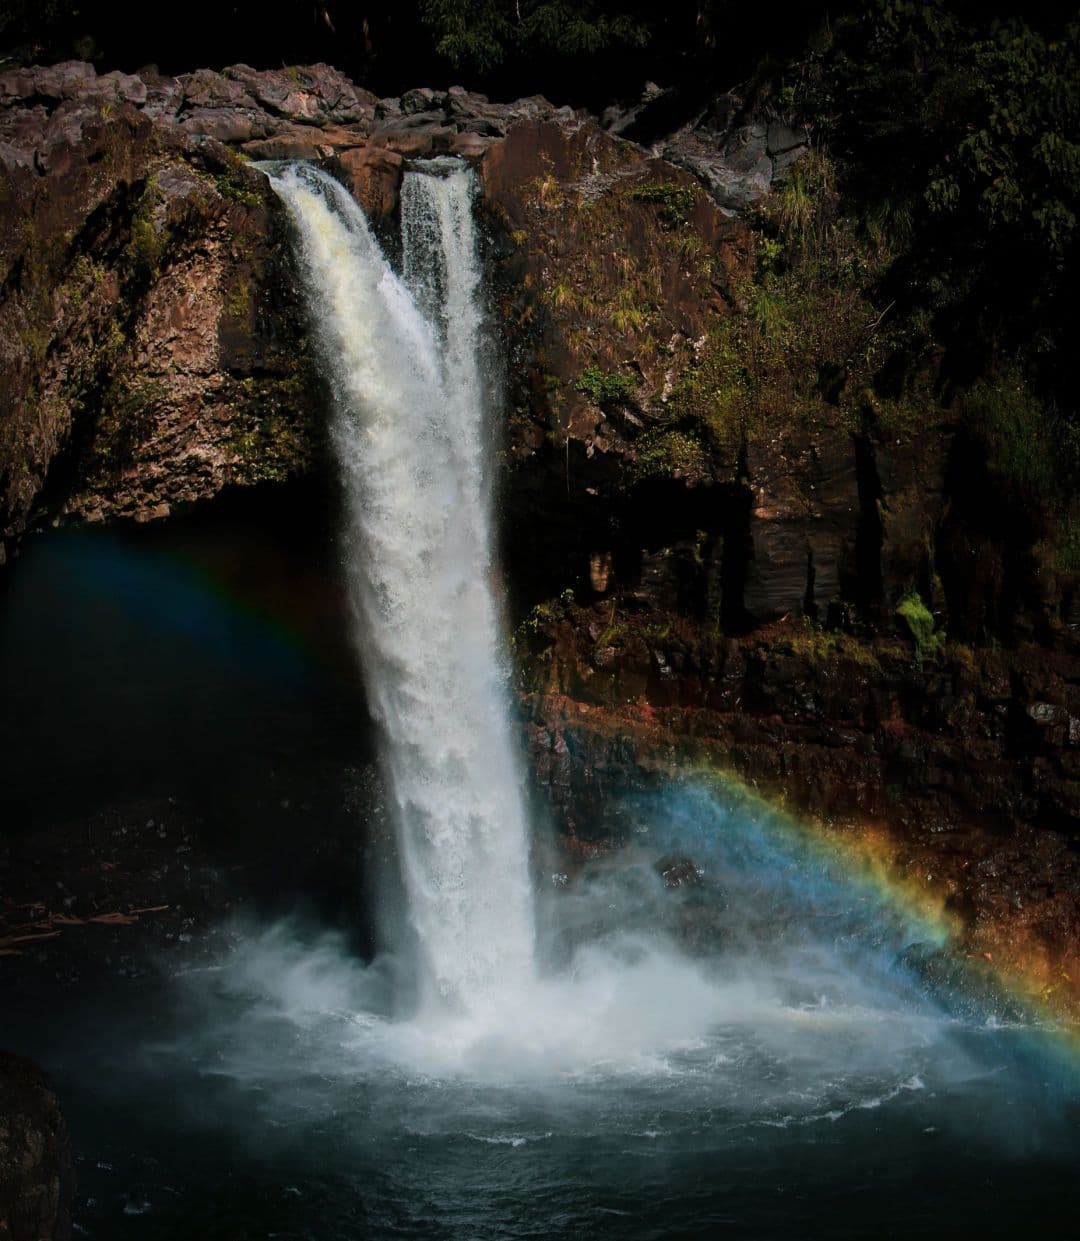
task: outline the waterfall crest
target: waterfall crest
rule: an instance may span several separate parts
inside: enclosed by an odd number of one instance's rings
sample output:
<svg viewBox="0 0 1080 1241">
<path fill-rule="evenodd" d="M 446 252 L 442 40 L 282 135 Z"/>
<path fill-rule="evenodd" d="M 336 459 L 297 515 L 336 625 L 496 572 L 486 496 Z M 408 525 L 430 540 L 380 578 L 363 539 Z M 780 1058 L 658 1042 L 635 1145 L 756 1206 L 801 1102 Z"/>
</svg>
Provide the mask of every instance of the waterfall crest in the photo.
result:
<svg viewBox="0 0 1080 1241">
<path fill-rule="evenodd" d="M 347 508 L 344 541 L 350 592 L 371 707 L 382 730 L 384 767 L 395 806 L 408 909 L 421 949 L 421 984 L 427 997 L 472 1012 L 492 1006 L 506 987 L 530 982 L 534 968 L 534 920 L 527 862 L 528 844 L 518 768 L 498 660 L 500 637 L 497 610 L 490 586 L 491 528 L 482 350 L 481 275 L 472 215 L 473 174 L 446 161 L 429 171 L 406 173 L 402 194 L 403 279 L 393 272 L 354 199 L 330 176 L 307 165 L 289 165 L 270 176 L 294 223 L 303 282 L 320 355 L 332 392 L 332 439 L 345 486 Z"/>
</svg>

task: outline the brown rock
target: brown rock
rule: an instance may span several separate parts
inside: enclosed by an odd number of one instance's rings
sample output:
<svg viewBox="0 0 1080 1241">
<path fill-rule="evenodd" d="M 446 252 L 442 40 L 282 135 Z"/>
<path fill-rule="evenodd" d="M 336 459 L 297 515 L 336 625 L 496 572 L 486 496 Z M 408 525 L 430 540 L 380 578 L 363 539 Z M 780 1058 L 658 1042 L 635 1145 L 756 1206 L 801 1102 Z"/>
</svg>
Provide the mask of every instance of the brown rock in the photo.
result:
<svg viewBox="0 0 1080 1241">
<path fill-rule="evenodd" d="M 450 144 L 449 149 L 450 154 L 473 160 L 480 159 L 495 139 L 483 136 L 473 131 L 461 131 L 455 135 Z"/>
<path fill-rule="evenodd" d="M 11 1241 L 67 1241 L 71 1234 L 70 1203 L 75 1186 L 69 1136 L 55 1096 L 48 1088 L 42 1071 L 28 1059 L 0 1051 L 0 1236 Z"/>
<path fill-rule="evenodd" d="M 273 136 L 244 143 L 243 147 L 244 153 L 257 160 L 301 160 L 316 161 L 330 154 L 333 148 L 321 140 L 322 136 L 318 130 L 291 128 L 277 132 Z"/>
<path fill-rule="evenodd" d="M 336 162 L 352 194 L 371 218 L 387 217 L 396 209 L 403 173 L 404 160 L 400 154 L 384 147 L 367 146 L 338 152 Z"/>
<path fill-rule="evenodd" d="M 389 149 L 405 157 L 424 158 L 448 153 L 457 135 L 453 128 L 439 124 L 427 124 L 410 126 L 392 123 L 376 128 L 372 134 L 372 143 Z"/>
</svg>

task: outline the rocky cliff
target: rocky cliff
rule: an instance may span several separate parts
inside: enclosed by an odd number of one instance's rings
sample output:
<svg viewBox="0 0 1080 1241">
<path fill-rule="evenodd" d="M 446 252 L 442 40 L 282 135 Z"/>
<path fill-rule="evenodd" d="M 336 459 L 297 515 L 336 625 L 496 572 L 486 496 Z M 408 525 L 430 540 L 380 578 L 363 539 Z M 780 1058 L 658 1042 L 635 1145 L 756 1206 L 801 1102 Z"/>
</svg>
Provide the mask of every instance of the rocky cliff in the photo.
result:
<svg viewBox="0 0 1080 1241">
<path fill-rule="evenodd" d="M 477 164 L 494 306 L 506 342 L 502 513 L 523 694 L 537 778 L 570 849 L 596 849 L 625 830 L 609 813 L 611 791 L 664 777 L 686 761 L 726 767 L 821 819 L 851 826 L 872 821 L 895 842 L 895 864 L 925 876 L 966 924 L 971 951 L 1039 955 L 1048 988 L 1058 987 L 1080 943 L 1080 885 L 1074 859 L 1080 796 L 1080 591 L 1051 519 L 1028 501 L 977 431 L 993 415 L 1021 442 L 1028 394 L 1013 376 L 965 388 L 940 372 L 932 349 L 915 353 L 879 290 L 890 243 L 848 220 L 825 158 L 798 130 L 725 97 L 679 130 L 659 133 L 653 101 L 599 119 L 532 98 L 504 106 L 458 88 L 378 100 L 328 67 L 127 76 L 73 63 L 0 75 L 1 362 L 7 396 L 0 431 L 0 535 L 9 551 L 34 522 L 158 517 L 235 485 L 292 478 L 320 460 L 320 399 L 277 207 L 253 161 L 304 157 L 335 169 L 380 228 L 393 215 L 408 160 L 452 153 Z"/>
</svg>

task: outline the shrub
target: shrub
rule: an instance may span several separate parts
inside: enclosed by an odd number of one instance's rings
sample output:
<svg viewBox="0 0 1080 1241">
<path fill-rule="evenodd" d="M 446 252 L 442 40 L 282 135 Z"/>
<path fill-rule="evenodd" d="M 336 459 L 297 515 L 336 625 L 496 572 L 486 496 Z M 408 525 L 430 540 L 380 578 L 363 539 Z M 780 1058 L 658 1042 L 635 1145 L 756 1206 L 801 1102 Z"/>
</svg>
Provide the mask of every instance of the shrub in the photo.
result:
<svg viewBox="0 0 1080 1241">
<path fill-rule="evenodd" d="M 613 372 L 606 372 L 594 364 L 586 368 L 578 378 L 575 388 L 600 407 L 627 402 L 633 391 L 633 384 L 629 377 Z"/>
</svg>

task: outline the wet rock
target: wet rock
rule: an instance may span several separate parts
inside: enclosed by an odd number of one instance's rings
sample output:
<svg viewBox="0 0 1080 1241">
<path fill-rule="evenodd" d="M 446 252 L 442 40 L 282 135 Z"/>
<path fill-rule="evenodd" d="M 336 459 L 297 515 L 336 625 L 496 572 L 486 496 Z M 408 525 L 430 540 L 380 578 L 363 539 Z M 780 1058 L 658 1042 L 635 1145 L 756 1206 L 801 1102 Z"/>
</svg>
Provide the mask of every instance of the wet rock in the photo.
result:
<svg viewBox="0 0 1080 1241">
<path fill-rule="evenodd" d="M 1026 708 L 1026 714 L 1036 725 L 1043 728 L 1052 726 L 1060 722 L 1064 714 L 1063 708 L 1055 704 L 1041 701 L 1037 701 L 1028 704 Z"/>
<path fill-rule="evenodd" d="M 459 156 L 471 160 L 479 160 L 496 139 L 491 136 L 485 136 L 473 131 L 458 131 L 449 144 L 449 154 Z"/>
<path fill-rule="evenodd" d="M 781 122 L 773 122 L 768 125 L 766 144 L 768 153 L 773 157 L 787 153 L 797 148 L 806 146 L 809 140 L 807 132 L 804 127 L 791 126 Z"/>
<path fill-rule="evenodd" d="M 372 132 L 371 141 L 373 145 L 387 148 L 403 156 L 420 159 L 448 153 L 457 136 L 457 130 L 447 125 L 431 125 L 429 118 L 416 116 L 397 119 L 376 125 Z"/>
<path fill-rule="evenodd" d="M 90 63 L 78 61 L 68 61 L 50 66 L 36 66 L 10 71 L 0 75 L 0 102 L 45 100 L 52 103 L 93 92 L 99 88 L 96 71 Z"/>
<path fill-rule="evenodd" d="M 283 448 L 299 462 L 309 450 L 285 428 L 314 415 L 307 384 L 295 383 L 300 313 L 289 284 L 274 276 L 288 250 L 276 244 L 270 218 L 275 204 L 264 179 L 206 133 L 191 134 L 185 125 L 157 124 L 128 102 L 105 109 L 75 97 L 58 104 L 42 128 L 37 106 L 23 113 L 23 130 L 9 124 L 6 132 L 32 145 L 33 165 L 11 175 L 1 210 L 0 263 L 25 274 L 0 294 L 0 369 L 4 371 L 9 413 L 0 426 L 0 463 L 20 462 L 15 472 L 0 470 L 8 488 L 0 498 L 0 540 L 14 541 L 27 523 L 58 453 L 74 454 L 51 495 L 52 511 L 95 521 L 107 516 L 154 517 L 267 468 L 253 459 L 259 425 L 280 427 L 259 445 L 258 454 Z M 239 85 L 216 78 L 200 85 L 207 98 Z M 234 109 L 214 110 L 231 123 Z"/>
<path fill-rule="evenodd" d="M 928 994 L 951 1015 L 981 1022 L 993 1019 L 999 1021 L 1021 1021 L 1027 1016 L 1023 1005 L 1011 995 L 984 959 L 965 958 L 950 950 L 920 942 L 908 946 L 897 959 L 897 967 L 911 973 L 922 985 Z"/>
<path fill-rule="evenodd" d="M 70 1204 L 75 1185 L 69 1136 L 55 1096 L 49 1089 L 41 1070 L 28 1059 L 0 1051 L 0 1235 L 13 1241 L 66 1241 L 71 1235 Z"/>
<path fill-rule="evenodd" d="M 245 143 L 268 131 L 268 126 L 260 122 L 259 114 L 254 110 L 231 107 L 208 107 L 196 106 L 184 109 L 180 123 L 190 134 L 212 138 L 223 143 Z"/>
<path fill-rule="evenodd" d="M 692 172 L 707 188 L 714 199 L 721 208 L 732 214 L 756 202 L 768 192 L 772 181 L 773 167 L 765 148 L 764 132 L 745 131 L 720 148 L 720 136 L 687 129 L 674 136 L 662 149 L 665 159 Z"/>
<path fill-rule="evenodd" d="M 279 132 L 270 137 L 244 142 L 244 153 L 257 160 L 294 160 L 317 161 L 329 155 L 333 148 L 321 140 L 320 131 L 294 127 Z"/>
<path fill-rule="evenodd" d="M 672 889 L 687 887 L 697 887 L 700 883 L 700 877 L 697 868 L 688 857 L 670 855 L 662 858 L 655 863 L 655 869 L 664 881 L 665 888 Z"/>
<path fill-rule="evenodd" d="M 331 66 L 322 63 L 293 69 L 257 71 L 246 65 L 235 65 L 223 70 L 223 76 L 241 83 L 264 108 L 293 122 L 316 124 L 330 122 L 339 123 L 356 123 L 370 120 L 374 114 L 377 97 L 359 87 Z"/>
</svg>

